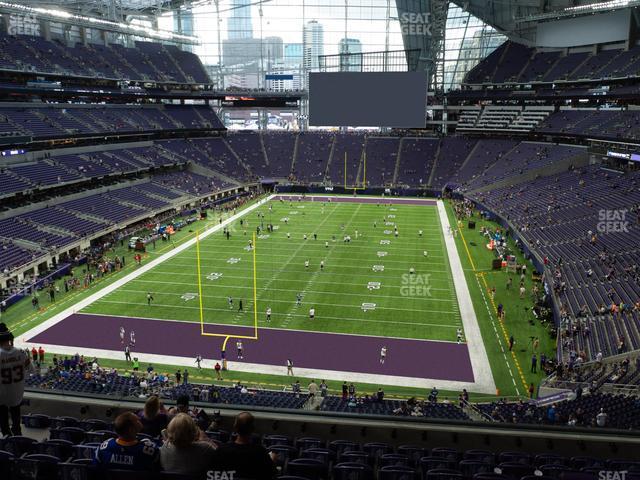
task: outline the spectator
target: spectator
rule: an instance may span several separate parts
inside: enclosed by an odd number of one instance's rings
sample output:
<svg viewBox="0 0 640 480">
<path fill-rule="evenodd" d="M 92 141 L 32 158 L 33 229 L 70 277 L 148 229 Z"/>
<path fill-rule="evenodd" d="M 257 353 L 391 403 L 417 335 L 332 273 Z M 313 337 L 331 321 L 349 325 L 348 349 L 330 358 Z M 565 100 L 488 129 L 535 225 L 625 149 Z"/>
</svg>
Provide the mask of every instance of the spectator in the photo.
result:
<svg viewBox="0 0 640 480">
<path fill-rule="evenodd" d="M 163 470 L 188 475 L 203 475 L 213 464 L 215 452 L 215 447 L 198 427 L 193 419 L 188 414 L 180 413 L 173 418 L 167 428 L 165 442 L 160 451 L 160 461 Z"/>
<path fill-rule="evenodd" d="M 17 435 L 21 435 L 21 421 L 20 408 L 24 393 L 24 387 L 25 371 L 30 365 L 30 360 L 29 356 L 25 351 L 17 349 L 13 345 L 13 335 L 4 323 L 0 323 L 0 367 L 2 370 L 2 386 L 0 389 L 0 430 L 3 436 Z M 5 372 L 8 372 L 10 381 L 6 384 Z M 9 425 L 9 418 L 11 418 L 11 429 Z"/>
<path fill-rule="evenodd" d="M 596 416 L 596 423 L 598 427 L 605 427 L 607 422 L 608 415 L 604 412 L 604 408 L 601 408 L 599 413 Z"/>
<path fill-rule="evenodd" d="M 143 426 L 142 432 L 153 437 L 158 437 L 162 431 L 162 430 L 166 428 L 168 423 L 168 418 L 158 397 L 154 395 L 150 397 L 146 402 L 143 410 L 138 414 Z"/>
<path fill-rule="evenodd" d="M 252 435 L 255 429 L 255 423 L 253 415 L 248 412 L 242 412 L 236 417 L 234 429 L 237 434 L 235 442 L 221 445 L 216 451 L 215 470 L 222 472 L 235 471 L 235 476 L 245 479 L 274 479 L 277 473 L 273 453 L 268 453 L 264 446 L 252 443 Z"/>
<path fill-rule="evenodd" d="M 118 437 L 110 439 L 102 443 L 95 453 L 94 463 L 99 467 L 140 471 L 155 471 L 159 469 L 159 450 L 154 442 L 146 438 L 138 440 L 136 435 L 142 431 L 143 426 L 138 416 L 129 411 L 118 416 L 113 424 Z"/>
</svg>

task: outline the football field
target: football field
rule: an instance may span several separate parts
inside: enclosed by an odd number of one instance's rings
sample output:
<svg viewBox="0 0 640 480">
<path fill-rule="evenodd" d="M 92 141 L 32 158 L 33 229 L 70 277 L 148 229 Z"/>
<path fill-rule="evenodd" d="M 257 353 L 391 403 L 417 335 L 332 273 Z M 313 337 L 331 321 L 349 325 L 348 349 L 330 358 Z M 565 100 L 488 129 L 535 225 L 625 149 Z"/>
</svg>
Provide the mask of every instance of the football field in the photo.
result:
<svg viewBox="0 0 640 480">
<path fill-rule="evenodd" d="M 197 354 L 211 364 L 225 355 L 231 370 L 279 373 L 290 358 L 300 374 L 337 379 L 355 379 L 410 386 L 426 386 L 428 381 L 439 381 L 439 385 L 485 392 L 496 391 L 444 207 L 434 200 L 361 197 L 283 196 L 272 196 L 201 233 L 194 239 L 143 265 L 127 276 L 27 333 L 26 341 L 47 345 L 50 351 L 89 346 L 99 356 L 121 357 L 126 343 L 141 360 L 190 365 Z M 241 340 L 245 356 L 238 358 L 237 342 Z M 382 347 L 388 352 L 384 364 L 379 360 Z M 125 331 L 124 343 L 119 334 L 121 326 Z"/>
</svg>

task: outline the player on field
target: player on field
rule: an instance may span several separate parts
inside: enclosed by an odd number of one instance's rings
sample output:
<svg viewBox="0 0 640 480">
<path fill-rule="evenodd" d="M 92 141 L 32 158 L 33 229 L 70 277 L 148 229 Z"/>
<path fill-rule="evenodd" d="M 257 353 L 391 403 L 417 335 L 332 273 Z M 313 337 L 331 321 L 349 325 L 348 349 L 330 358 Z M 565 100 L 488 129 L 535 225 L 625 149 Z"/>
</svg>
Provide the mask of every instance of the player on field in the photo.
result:
<svg viewBox="0 0 640 480">
<path fill-rule="evenodd" d="M 329 245 L 328 241 L 325 241 L 325 248 L 328 248 L 329 246 Z"/>
<path fill-rule="evenodd" d="M 305 260 L 304 265 L 306 267 L 304 268 L 308 270 L 309 266 L 309 260 Z"/>
<path fill-rule="evenodd" d="M 131 346 L 135 346 L 136 341 L 135 336 L 135 331 L 132 330 L 130 333 L 130 344 Z"/>
<path fill-rule="evenodd" d="M 380 364 L 384 364 L 386 359 L 387 351 L 387 347 L 385 346 L 383 346 L 380 351 Z"/>
<path fill-rule="evenodd" d="M 297 306 L 301 305 L 302 295 L 299 293 L 297 293 L 296 296 L 296 304 Z"/>
<path fill-rule="evenodd" d="M 307 234 L 304 234 L 303 237 L 304 240 L 307 240 Z"/>
<path fill-rule="evenodd" d="M 243 302 L 241 298 L 238 303 L 238 312 L 239 312 L 243 311 Z"/>
<path fill-rule="evenodd" d="M 287 368 L 287 376 L 292 376 L 294 375 L 293 368 L 293 363 L 291 359 L 287 359 L 287 364 L 286 362 Z"/>
<path fill-rule="evenodd" d="M 420 229 L 418 232 L 419 237 L 422 237 L 423 233 L 422 229 L 421 231 Z"/>
<path fill-rule="evenodd" d="M 195 360 L 196 365 L 197 363 L 197 367 L 200 371 L 201 368 L 201 365 L 202 359 L 201 355 L 197 355 L 196 359 Z"/>
<path fill-rule="evenodd" d="M 150 307 L 151 303 L 154 299 L 154 298 L 151 292 L 148 292 L 147 295 L 147 302 Z"/>
<path fill-rule="evenodd" d="M 462 335 L 463 333 L 461 328 L 458 328 L 457 331 L 457 342 L 458 344 L 462 343 L 463 335 Z"/>
<path fill-rule="evenodd" d="M 124 344 L 125 332 L 125 330 L 123 326 L 121 326 L 119 331 L 121 343 Z"/>
<path fill-rule="evenodd" d="M 239 359 L 243 359 L 243 345 L 241 340 L 237 340 L 236 344 L 237 354 L 237 358 Z"/>
<path fill-rule="evenodd" d="M 272 312 L 271 307 L 268 307 L 266 310 L 266 320 L 269 324 L 271 320 L 271 314 Z"/>
<path fill-rule="evenodd" d="M 425 249 L 423 252 L 423 256 L 426 257 L 428 256 L 428 253 Z"/>
<path fill-rule="evenodd" d="M 313 307 L 309 309 L 309 316 L 310 320 L 314 320 L 315 316 L 315 310 Z"/>
<path fill-rule="evenodd" d="M 229 309 L 233 309 L 233 300 L 231 296 L 228 296 L 228 301 Z"/>
<path fill-rule="evenodd" d="M 320 263 L 320 270 L 323 271 L 324 267 L 324 263 L 323 259 Z"/>
<path fill-rule="evenodd" d="M 285 234 L 287 235 L 287 239 L 290 239 L 291 237 L 290 233 Z"/>
</svg>

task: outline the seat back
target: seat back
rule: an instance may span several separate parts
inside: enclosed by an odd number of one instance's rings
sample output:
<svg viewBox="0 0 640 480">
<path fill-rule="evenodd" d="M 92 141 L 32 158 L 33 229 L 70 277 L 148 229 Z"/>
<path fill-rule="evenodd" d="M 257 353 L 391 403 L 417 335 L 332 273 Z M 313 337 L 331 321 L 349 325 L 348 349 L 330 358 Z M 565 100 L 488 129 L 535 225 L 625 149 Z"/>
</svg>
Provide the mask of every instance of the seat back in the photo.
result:
<svg viewBox="0 0 640 480">
<path fill-rule="evenodd" d="M 378 472 L 378 480 L 415 480 L 417 477 L 417 472 L 413 469 L 409 467 L 403 466 L 383 466 Z"/>
<path fill-rule="evenodd" d="M 370 466 L 362 463 L 346 462 L 341 462 L 334 466 L 333 471 L 333 480 L 373 480 L 373 472 Z"/>
<path fill-rule="evenodd" d="M 307 478 L 309 480 L 317 480 L 326 479 L 328 476 L 328 466 L 319 460 L 311 458 L 298 458 L 288 462 L 286 472 L 289 475 L 296 475 Z"/>
</svg>

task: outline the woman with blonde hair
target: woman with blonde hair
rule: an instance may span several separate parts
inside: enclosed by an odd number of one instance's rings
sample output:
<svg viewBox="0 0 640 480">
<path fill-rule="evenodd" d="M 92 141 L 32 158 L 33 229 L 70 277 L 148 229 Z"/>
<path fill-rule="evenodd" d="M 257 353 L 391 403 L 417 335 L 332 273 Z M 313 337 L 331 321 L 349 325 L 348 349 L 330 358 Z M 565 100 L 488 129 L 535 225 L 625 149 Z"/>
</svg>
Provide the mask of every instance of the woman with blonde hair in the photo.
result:
<svg viewBox="0 0 640 480">
<path fill-rule="evenodd" d="M 199 428 L 192 417 L 184 413 L 178 413 L 170 422 L 164 434 L 165 442 L 160 450 L 160 458 L 162 469 L 166 471 L 188 475 L 203 475 L 208 470 L 212 468 L 216 447 Z"/>
<path fill-rule="evenodd" d="M 154 395 L 148 398 L 145 404 L 144 409 L 139 412 L 138 415 L 143 426 L 142 433 L 155 437 L 159 436 L 163 429 L 167 428 L 168 420 L 167 414 L 164 412 L 164 408 L 158 397 Z"/>
</svg>

